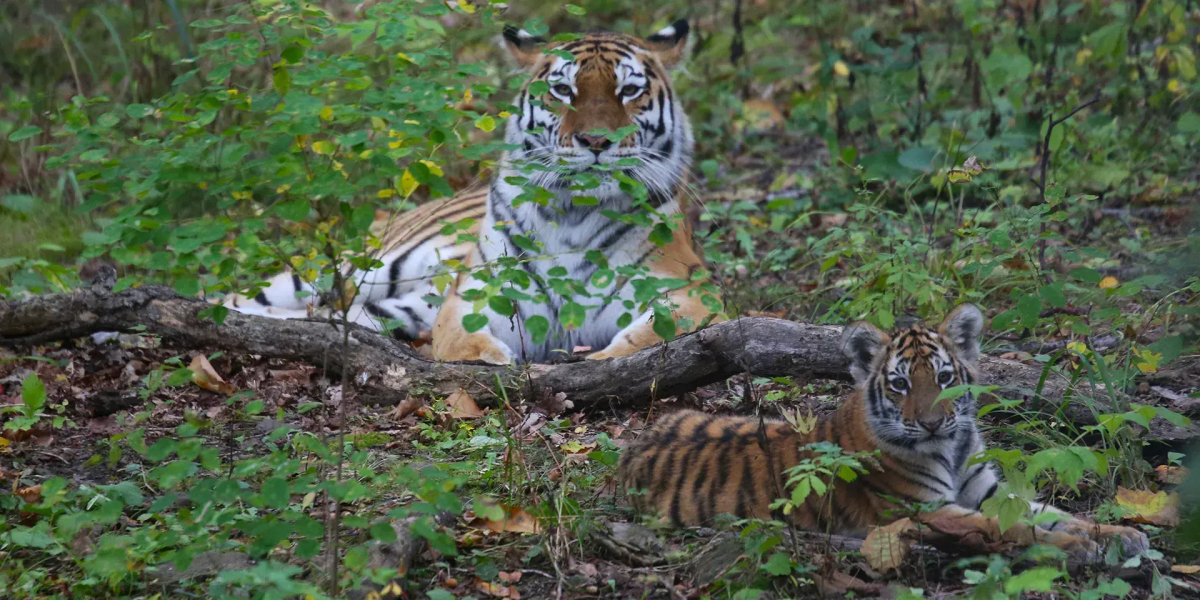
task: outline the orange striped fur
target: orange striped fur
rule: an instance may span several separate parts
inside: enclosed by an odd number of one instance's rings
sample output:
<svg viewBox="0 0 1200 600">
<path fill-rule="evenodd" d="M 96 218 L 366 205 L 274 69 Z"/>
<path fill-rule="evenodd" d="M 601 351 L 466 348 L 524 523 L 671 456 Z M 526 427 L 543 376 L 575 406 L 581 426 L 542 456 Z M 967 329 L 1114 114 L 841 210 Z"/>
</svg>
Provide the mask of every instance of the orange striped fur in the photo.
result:
<svg viewBox="0 0 1200 600">
<path fill-rule="evenodd" d="M 806 458 L 805 445 L 825 441 L 839 445 L 845 453 L 870 452 L 876 456 L 863 461 L 869 472 L 848 483 L 837 478 L 823 497 L 813 493 L 787 517 L 797 526 L 809 530 L 861 535 L 899 515 L 900 504 L 942 507 L 925 514 L 980 533 L 986 539 L 1022 544 L 1048 542 L 1089 563 L 1102 558 L 1102 544 L 1120 543 L 1128 555 L 1148 549 L 1148 538 L 1136 528 L 1096 524 L 1036 502 L 1031 504 L 1032 513 L 1051 512 L 1062 514 L 1061 521 L 1036 527 L 1021 523 L 1001 533 L 995 519 L 979 513 L 980 504 L 995 493 L 1000 483 L 991 465 L 969 460 L 985 449 L 977 428 L 975 400 L 969 392 L 953 401 L 937 400 L 943 389 L 972 382 L 983 318 L 976 306 L 960 305 L 936 331 L 915 325 L 888 335 L 863 322 L 846 328 L 841 348 L 850 359 L 856 388 L 833 414 L 821 417 L 811 429 L 802 433 L 785 421 L 736 416 L 717 416 L 686 410 L 664 416 L 622 453 L 618 474 L 635 507 L 663 515 L 679 526 L 709 524 L 720 513 L 756 519 L 785 518 L 769 508 L 775 499 L 788 497 L 784 472 Z"/>
</svg>

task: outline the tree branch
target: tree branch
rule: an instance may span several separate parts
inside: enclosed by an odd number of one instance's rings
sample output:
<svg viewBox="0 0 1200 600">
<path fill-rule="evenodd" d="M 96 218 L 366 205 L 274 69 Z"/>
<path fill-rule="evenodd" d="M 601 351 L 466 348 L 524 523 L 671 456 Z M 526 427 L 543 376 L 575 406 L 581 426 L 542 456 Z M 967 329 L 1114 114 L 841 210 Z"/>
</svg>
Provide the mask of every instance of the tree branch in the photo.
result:
<svg viewBox="0 0 1200 600">
<path fill-rule="evenodd" d="M 578 410 L 619 406 L 644 406 L 653 400 L 686 392 L 749 370 L 759 377 L 812 375 L 846 379 L 847 362 L 838 346 L 842 328 L 753 316 L 718 324 L 625 357 L 610 360 L 516 366 L 437 362 L 425 358 L 406 345 L 356 325 L 350 328 L 348 350 L 341 352 L 343 333 L 325 321 L 269 319 L 231 311 L 221 327 L 196 313 L 210 306 L 203 301 L 181 297 L 168 288 L 150 286 L 113 293 L 94 287 L 66 294 L 37 296 L 21 300 L 0 302 L 0 347 L 24 347 L 80 337 L 101 331 L 141 332 L 161 336 L 165 342 L 185 347 L 214 347 L 270 357 L 304 361 L 338 374 L 345 365 L 366 404 L 396 404 L 412 394 L 448 394 L 462 387 L 482 404 L 495 403 L 497 378 L 513 395 L 538 402 L 549 394 L 564 392 Z M 982 356 L 978 368 L 980 381 L 998 386 L 997 396 L 1026 401 L 1025 408 L 1058 413 L 1079 425 L 1095 424 L 1093 413 L 1081 400 L 1089 390 L 1076 389 L 1076 402 L 1060 403 L 1069 386 L 1065 378 L 1052 373 L 1043 385 L 1043 397 L 1034 396 L 1043 369 L 1014 361 Z M 1154 431 L 1169 438 L 1193 437 L 1190 430 Z M 1091 399 L 1099 413 L 1108 411 L 1104 398 Z"/>
</svg>

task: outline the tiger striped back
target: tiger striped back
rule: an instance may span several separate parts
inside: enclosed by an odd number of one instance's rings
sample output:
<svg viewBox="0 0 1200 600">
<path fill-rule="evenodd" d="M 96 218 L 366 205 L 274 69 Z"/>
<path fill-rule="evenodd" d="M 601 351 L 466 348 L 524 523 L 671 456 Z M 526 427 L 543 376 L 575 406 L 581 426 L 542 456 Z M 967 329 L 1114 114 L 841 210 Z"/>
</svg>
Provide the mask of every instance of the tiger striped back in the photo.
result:
<svg viewBox="0 0 1200 600">
<path fill-rule="evenodd" d="M 972 382 L 971 368 L 977 358 L 982 316 L 976 306 L 962 305 L 935 331 L 916 325 L 889 336 L 865 323 L 846 328 L 842 348 L 849 358 L 857 388 L 833 414 L 820 418 L 812 429 L 802 434 L 786 422 L 745 417 L 722 417 L 686 410 L 665 417 L 623 452 L 619 467 L 621 480 L 636 506 L 661 512 L 677 525 L 703 525 L 722 512 L 745 518 L 781 518 L 768 508 L 774 499 L 785 497 L 783 472 L 808 456 L 802 446 L 823 441 L 835 443 L 847 453 L 878 451 L 877 459 L 866 461 L 869 472 L 852 482 L 834 481 L 828 496 L 811 495 L 790 517 L 797 526 L 807 529 L 859 534 L 886 519 L 885 513 L 896 505 L 887 498 L 923 503 L 948 502 L 974 508 L 995 490 L 996 476 L 986 464 L 967 465 L 969 457 L 984 449 L 975 421 L 974 400 L 968 392 L 953 401 L 936 401 L 943 388 Z"/>
</svg>

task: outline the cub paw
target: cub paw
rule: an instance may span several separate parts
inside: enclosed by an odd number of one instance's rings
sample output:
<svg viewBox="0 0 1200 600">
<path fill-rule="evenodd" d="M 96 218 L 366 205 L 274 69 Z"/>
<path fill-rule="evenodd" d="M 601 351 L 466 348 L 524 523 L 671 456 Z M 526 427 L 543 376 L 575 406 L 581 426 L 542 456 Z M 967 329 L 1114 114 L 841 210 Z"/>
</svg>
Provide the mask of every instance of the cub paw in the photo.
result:
<svg viewBox="0 0 1200 600">
<path fill-rule="evenodd" d="M 1100 564 L 1104 558 L 1103 548 L 1094 540 L 1084 536 L 1060 532 L 1047 532 L 1046 538 L 1042 541 L 1058 548 L 1067 554 L 1072 561 L 1082 564 Z"/>
<path fill-rule="evenodd" d="M 1148 537 L 1145 533 L 1138 529 L 1126 526 L 1099 525 L 1094 537 L 1098 542 L 1106 547 L 1120 543 L 1124 557 L 1138 556 L 1150 548 Z"/>
</svg>

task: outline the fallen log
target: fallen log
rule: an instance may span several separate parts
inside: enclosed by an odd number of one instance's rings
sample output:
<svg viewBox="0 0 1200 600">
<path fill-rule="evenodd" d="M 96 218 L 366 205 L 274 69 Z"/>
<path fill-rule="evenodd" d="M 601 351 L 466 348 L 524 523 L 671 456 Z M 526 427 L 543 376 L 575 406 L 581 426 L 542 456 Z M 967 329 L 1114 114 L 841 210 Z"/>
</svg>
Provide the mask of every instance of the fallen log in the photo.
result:
<svg viewBox="0 0 1200 600">
<path fill-rule="evenodd" d="M 535 401 L 563 392 L 579 411 L 600 407 L 642 405 L 742 373 L 768 377 L 791 376 L 847 377 L 847 361 L 838 347 L 842 327 L 799 323 L 764 317 L 748 317 L 718 324 L 628 356 L 611 360 L 515 366 L 430 361 L 405 344 L 358 326 L 350 326 L 348 351 L 343 352 L 341 327 L 319 320 L 280 320 L 230 312 L 221 326 L 196 314 L 211 305 L 197 299 L 181 297 L 169 288 L 147 286 L 113 293 L 98 286 L 63 294 L 0 301 L 0 347 L 24 347 L 77 338 L 101 331 L 138 332 L 160 336 L 165 343 L 186 347 L 214 347 L 268 357 L 303 361 L 340 374 L 343 363 L 353 375 L 359 401 L 376 404 L 396 404 L 413 394 L 430 393 L 448 394 L 463 388 L 481 403 L 495 403 L 500 384 L 510 396 Z M 1083 426 L 1097 423 L 1089 402 L 1102 414 L 1109 405 L 1103 397 L 1088 397 L 1091 390 L 1079 385 L 1071 402 L 1062 402 L 1070 382 L 1052 372 L 1043 385 L 1041 395 L 1035 394 L 1043 368 L 983 355 L 979 365 L 980 381 L 999 386 L 997 396 L 1025 401 L 1025 407 L 1059 415 Z M 1167 437 L 1193 437 L 1190 428 Z"/>
</svg>

